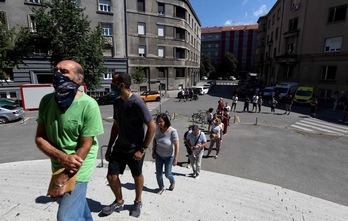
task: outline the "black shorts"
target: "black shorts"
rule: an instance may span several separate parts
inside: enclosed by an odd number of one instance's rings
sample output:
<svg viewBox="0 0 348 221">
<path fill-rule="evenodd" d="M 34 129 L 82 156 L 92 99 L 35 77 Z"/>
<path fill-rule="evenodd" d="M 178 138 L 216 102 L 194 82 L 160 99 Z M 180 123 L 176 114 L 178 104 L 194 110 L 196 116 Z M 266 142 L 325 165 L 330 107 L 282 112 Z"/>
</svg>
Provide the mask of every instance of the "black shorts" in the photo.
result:
<svg viewBox="0 0 348 221">
<path fill-rule="evenodd" d="M 109 160 L 108 171 L 108 175 L 116 175 L 123 174 L 123 173 L 127 164 L 129 168 L 130 169 L 133 176 L 140 176 L 142 173 L 142 168 L 145 155 L 145 153 L 141 160 L 135 160 L 133 159 L 134 155 L 134 153 L 124 153 L 115 149 L 112 153 Z"/>
</svg>

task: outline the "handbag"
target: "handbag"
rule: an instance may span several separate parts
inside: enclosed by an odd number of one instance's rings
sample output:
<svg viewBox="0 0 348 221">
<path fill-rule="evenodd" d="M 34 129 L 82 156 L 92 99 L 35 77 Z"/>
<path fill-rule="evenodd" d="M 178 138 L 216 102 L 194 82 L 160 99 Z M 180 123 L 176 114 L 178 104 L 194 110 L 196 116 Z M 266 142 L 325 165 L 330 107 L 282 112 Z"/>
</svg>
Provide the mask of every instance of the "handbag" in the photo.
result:
<svg viewBox="0 0 348 221">
<path fill-rule="evenodd" d="M 215 140 L 217 138 L 217 134 L 213 132 L 210 133 L 210 138 L 211 140 Z"/>
<path fill-rule="evenodd" d="M 56 180 L 59 176 L 59 175 L 65 171 L 65 168 L 61 168 L 53 173 L 51 178 L 47 193 L 47 196 L 50 196 L 53 189 L 56 184 L 55 185 Z M 75 175 L 68 179 L 68 180 L 62 188 L 64 188 L 64 193 L 70 192 L 74 190 L 75 185 L 77 176 L 77 172 Z"/>
</svg>

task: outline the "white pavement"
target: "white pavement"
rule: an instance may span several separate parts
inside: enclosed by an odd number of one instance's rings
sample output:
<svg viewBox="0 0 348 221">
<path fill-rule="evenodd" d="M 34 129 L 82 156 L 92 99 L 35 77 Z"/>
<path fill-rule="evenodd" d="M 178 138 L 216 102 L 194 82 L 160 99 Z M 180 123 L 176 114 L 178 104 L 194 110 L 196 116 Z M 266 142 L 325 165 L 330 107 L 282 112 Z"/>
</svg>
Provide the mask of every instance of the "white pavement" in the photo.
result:
<svg viewBox="0 0 348 221">
<path fill-rule="evenodd" d="M 203 221 L 222 220 L 258 220 L 269 221 L 273 220 L 306 221 L 348 221 L 348 207 L 293 191 L 277 186 L 226 175 L 203 171 L 201 173 L 200 179 L 195 179 L 187 176 L 192 170 L 178 166 L 173 168 L 176 184 L 174 191 L 165 191 L 161 196 L 155 193 L 157 186 L 154 161 L 145 161 L 143 169 L 145 180 L 143 195 L 143 209 L 139 220 L 151 221 L 156 220 L 199 220 Z M 50 176 L 50 160 L 37 160 L 35 161 L 28 161 L 0 164 L 0 220 L 4 221 L 23 220 L 56 220 L 56 215 L 58 204 L 45 196 Z M 102 207 L 112 202 L 114 197 L 107 183 L 105 164 L 103 168 L 96 167 L 95 171 L 89 184 L 87 196 L 92 213 L 95 220 L 136 220 L 129 216 L 129 209 L 134 199 L 134 182 L 128 169 L 121 178 L 123 185 L 123 193 L 126 205 L 125 210 L 106 217 L 99 217 L 98 215 Z M 165 177 L 165 185 L 169 186 L 168 181 Z"/>
</svg>

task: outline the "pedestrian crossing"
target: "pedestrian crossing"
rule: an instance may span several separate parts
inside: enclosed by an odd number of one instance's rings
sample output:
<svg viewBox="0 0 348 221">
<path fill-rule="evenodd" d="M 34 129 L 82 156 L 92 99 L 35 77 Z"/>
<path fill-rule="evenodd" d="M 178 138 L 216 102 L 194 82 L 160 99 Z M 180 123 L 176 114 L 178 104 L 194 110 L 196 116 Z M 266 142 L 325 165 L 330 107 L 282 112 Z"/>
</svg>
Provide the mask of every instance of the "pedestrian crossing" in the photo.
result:
<svg viewBox="0 0 348 221">
<path fill-rule="evenodd" d="M 216 82 L 216 85 L 237 85 L 237 83 L 233 82 Z"/>
<path fill-rule="evenodd" d="M 150 112 L 153 110 L 157 109 L 159 110 L 160 103 L 162 103 L 162 104 L 168 100 L 170 98 L 162 98 L 162 101 L 160 102 L 155 102 L 157 101 L 151 102 L 146 102 L 146 104 Z"/>
<path fill-rule="evenodd" d="M 315 118 L 305 118 L 291 125 L 290 126 L 294 129 L 295 129 L 307 132 L 316 133 L 322 133 L 335 135 L 342 136 L 348 134 L 348 126 L 340 124 L 332 123 Z"/>
</svg>

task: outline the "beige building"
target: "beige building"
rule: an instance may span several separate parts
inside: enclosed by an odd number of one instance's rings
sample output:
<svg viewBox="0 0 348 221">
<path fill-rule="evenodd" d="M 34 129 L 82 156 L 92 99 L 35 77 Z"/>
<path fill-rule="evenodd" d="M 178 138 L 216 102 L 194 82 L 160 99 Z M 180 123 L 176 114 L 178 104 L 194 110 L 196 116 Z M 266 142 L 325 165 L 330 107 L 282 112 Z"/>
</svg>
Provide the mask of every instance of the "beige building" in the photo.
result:
<svg viewBox="0 0 348 221">
<path fill-rule="evenodd" d="M 146 81 L 160 82 L 163 90 L 170 90 L 192 85 L 199 80 L 200 54 L 200 36 L 201 26 L 198 18 L 188 0 L 131 0 L 123 1 L 101 0 L 77 0 L 79 6 L 85 9 L 83 14 L 87 15 L 92 27 L 100 24 L 103 30 L 103 35 L 107 43 L 104 52 L 104 64 L 108 71 L 101 78 L 102 88 L 93 92 L 98 96 L 108 91 L 112 75 L 115 71 L 133 73 L 136 67 L 142 67 L 146 72 Z M 50 83 L 52 71 L 49 61 L 43 58 L 43 52 L 38 48 L 25 61 L 25 65 L 19 65 L 9 73 L 9 83 L 0 84 L 0 97 L 20 98 L 19 85 L 27 84 Z M 0 21 L 6 24 L 9 28 L 18 27 L 28 27 L 29 33 L 35 32 L 35 20 L 31 8 L 41 6 L 41 0 L 0 0 Z M 158 85 L 152 85 L 148 82 L 140 85 L 134 85 L 134 90 L 141 90 L 158 89 Z"/>
<path fill-rule="evenodd" d="M 348 37 L 347 4 L 347 0 L 293 0 L 289 1 L 283 0 L 278 0 L 267 15 L 258 20 L 259 27 L 256 58 L 256 64 L 261 73 L 268 84 L 273 84 L 283 81 L 293 81 L 298 82 L 302 85 L 307 85 L 314 86 L 316 90 L 316 95 L 322 98 L 329 98 L 333 96 L 335 92 L 348 91 L 348 41 L 343 40 Z"/>
</svg>

